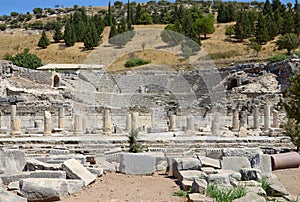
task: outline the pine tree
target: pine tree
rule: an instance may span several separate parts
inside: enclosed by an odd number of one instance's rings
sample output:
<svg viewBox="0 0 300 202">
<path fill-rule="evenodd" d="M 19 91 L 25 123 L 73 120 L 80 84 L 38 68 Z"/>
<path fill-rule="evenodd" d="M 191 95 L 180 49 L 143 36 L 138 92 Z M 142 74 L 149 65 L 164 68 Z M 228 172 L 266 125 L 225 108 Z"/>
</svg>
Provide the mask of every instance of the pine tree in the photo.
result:
<svg viewBox="0 0 300 202">
<path fill-rule="evenodd" d="M 244 41 L 242 40 L 245 39 L 251 34 L 251 26 L 249 21 L 248 14 L 246 11 L 242 11 L 238 13 L 237 21 L 235 27 L 235 34 L 236 38 L 240 40 L 240 41 Z"/>
<path fill-rule="evenodd" d="M 203 17 L 196 20 L 195 25 L 199 35 L 202 34 L 203 34 L 205 39 L 207 38 L 207 34 L 211 34 L 215 31 L 214 24 L 214 16 L 211 14 L 208 15 Z"/>
<path fill-rule="evenodd" d="M 268 30 L 266 21 L 266 17 L 265 16 L 261 16 L 258 20 L 256 27 L 255 34 L 255 41 L 260 44 L 263 44 L 269 41 L 270 39 L 269 33 Z"/>
<path fill-rule="evenodd" d="M 109 39 L 114 37 L 114 36 L 118 35 L 118 33 L 115 25 L 112 25 L 110 31 L 109 35 Z"/>
<path fill-rule="evenodd" d="M 276 42 L 276 44 L 279 50 L 286 49 L 287 49 L 287 53 L 290 54 L 292 50 L 294 50 L 299 47 L 300 47 L 300 39 L 296 34 L 292 33 L 288 33 L 279 37 L 279 38 Z"/>
<path fill-rule="evenodd" d="M 63 39 L 63 35 L 61 31 L 61 25 L 58 23 L 57 23 L 54 31 L 53 40 L 57 43 L 61 40 Z"/>
<path fill-rule="evenodd" d="M 64 34 L 64 38 L 63 36 L 66 46 L 72 46 L 76 43 L 77 39 L 76 41 L 76 35 L 73 27 L 70 20 L 66 23 Z"/>
<path fill-rule="evenodd" d="M 284 129 L 286 130 L 286 135 L 287 135 L 292 138 L 291 139 L 293 143 L 297 146 L 297 151 L 299 151 L 300 145 L 300 112 L 299 114 L 300 108 L 300 93 L 299 95 L 300 89 L 300 74 L 295 72 L 291 80 L 291 84 L 288 90 L 286 101 L 284 102 L 284 106 L 288 120 L 284 125 Z"/>
<path fill-rule="evenodd" d="M 99 45 L 100 37 L 100 36 L 96 28 L 94 23 L 93 22 L 89 22 L 87 28 L 86 33 L 84 39 L 84 45 L 86 49 L 90 50 Z"/>
<path fill-rule="evenodd" d="M 47 48 L 48 45 L 50 45 L 50 42 L 46 35 L 45 31 L 43 30 L 41 37 L 38 42 L 38 46 L 44 49 Z"/>
</svg>

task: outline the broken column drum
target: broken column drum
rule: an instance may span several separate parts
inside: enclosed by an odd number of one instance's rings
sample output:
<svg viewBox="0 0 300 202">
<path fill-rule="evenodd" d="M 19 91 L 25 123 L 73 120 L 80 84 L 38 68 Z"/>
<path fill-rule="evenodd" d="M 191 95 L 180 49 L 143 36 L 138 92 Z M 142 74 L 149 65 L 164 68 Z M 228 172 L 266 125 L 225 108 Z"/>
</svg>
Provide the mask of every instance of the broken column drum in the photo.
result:
<svg viewBox="0 0 300 202">
<path fill-rule="evenodd" d="M 254 123 L 254 129 L 260 129 L 259 114 L 259 107 L 255 105 L 254 104 L 253 111 L 253 117 L 254 121 L 253 119 Z"/>
<path fill-rule="evenodd" d="M 58 116 L 58 128 L 64 128 L 64 107 L 60 107 L 59 109 Z"/>
<path fill-rule="evenodd" d="M 270 105 L 268 104 L 267 103 L 264 107 L 264 130 L 267 131 L 269 130 L 270 126 Z"/>
<path fill-rule="evenodd" d="M 104 111 L 103 122 L 103 132 L 106 134 L 110 134 L 111 132 L 111 126 L 112 128 L 111 119 L 110 111 L 109 109 L 105 109 Z"/>
<path fill-rule="evenodd" d="M 22 133 L 20 129 L 21 129 L 21 121 L 20 119 L 16 117 L 16 105 L 11 105 L 11 130 L 10 134 L 13 135 L 20 135 Z"/>
<path fill-rule="evenodd" d="M 129 114 L 131 113 L 127 114 L 126 119 L 126 129 L 124 130 L 128 131 L 131 131 L 132 125 L 132 123 L 131 114 Z"/>
<path fill-rule="evenodd" d="M 51 135 L 51 113 L 49 111 L 45 111 L 44 114 L 44 135 Z"/>
<path fill-rule="evenodd" d="M 275 154 L 271 155 L 272 166 L 272 170 L 284 169 L 291 168 L 298 168 L 300 164 L 300 154 L 299 154 L 296 152 L 289 152 L 287 153 L 283 153 Z"/>
<path fill-rule="evenodd" d="M 232 124 L 232 131 L 238 131 L 239 129 L 239 119 L 238 112 L 235 108 L 233 111 Z"/>
<path fill-rule="evenodd" d="M 172 114 L 170 116 L 170 126 L 169 131 L 173 131 L 173 132 L 177 130 L 176 125 L 177 119 L 176 115 Z"/>
<path fill-rule="evenodd" d="M 74 135 L 79 135 L 83 133 L 83 125 L 82 116 L 78 114 L 76 114 L 74 120 Z"/>
</svg>

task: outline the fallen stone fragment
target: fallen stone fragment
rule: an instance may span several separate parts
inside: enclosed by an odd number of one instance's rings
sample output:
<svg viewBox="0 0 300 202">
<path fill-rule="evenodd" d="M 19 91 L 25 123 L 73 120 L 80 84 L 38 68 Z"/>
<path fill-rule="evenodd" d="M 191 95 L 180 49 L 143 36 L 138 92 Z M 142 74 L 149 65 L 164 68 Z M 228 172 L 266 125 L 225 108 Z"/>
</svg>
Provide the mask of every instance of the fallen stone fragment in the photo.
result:
<svg viewBox="0 0 300 202">
<path fill-rule="evenodd" d="M 188 197 L 188 202 L 214 202 L 213 198 L 210 198 L 204 195 L 197 193 L 192 193 L 194 194 L 189 194 Z"/>
<path fill-rule="evenodd" d="M 277 179 L 278 178 L 272 177 L 268 178 L 267 179 L 267 183 L 269 183 L 268 192 L 272 193 L 271 194 L 271 196 L 276 196 L 274 197 L 280 196 L 289 195 L 289 193 L 285 188 Z"/>
<path fill-rule="evenodd" d="M 30 158 L 26 160 L 26 169 L 27 171 L 44 170 L 62 170 L 62 168 L 61 164 L 51 164 L 43 162 L 33 158 Z"/>
<path fill-rule="evenodd" d="M 66 172 L 64 171 L 30 171 L 28 172 L 23 172 L 16 174 L 6 175 L 4 174 L 0 175 L 0 178 L 2 178 L 4 184 L 7 185 L 11 182 L 16 181 L 20 181 L 21 179 L 32 178 L 53 178 L 66 179 Z"/>
<path fill-rule="evenodd" d="M 103 168 L 95 168 L 87 167 L 87 170 L 93 174 L 97 175 L 97 177 L 101 177 L 103 174 Z"/>
<path fill-rule="evenodd" d="M 15 190 L 19 190 L 19 181 L 16 181 L 9 183 L 7 189 L 8 190 L 10 191 Z"/>
<path fill-rule="evenodd" d="M 74 159 L 70 159 L 66 161 L 64 161 L 64 163 L 62 165 L 63 170 L 65 170 L 68 178 L 71 179 L 79 179 L 83 180 L 84 184 L 84 186 L 86 186 L 92 183 L 96 180 L 96 175 L 93 174 L 89 171 L 78 161 Z"/>
<path fill-rule="evenodd" d="M 272 167 L 271 156 L 266 154 L 257 154 L 253 160 L 251 162 L 252 167 L 261 170 L 262 177 L 267 177 L 271 175 L 272 171 Z"/>
<path fill-rule="evenodd" d="M 5 150 L 1 149 L 0 152 L 0 170 L 1 170 L 3 174 L 12 174 L 22 172 L 26 164 L 25 155 L 25 153 L 19 150 Z"/>
<path fill-rule="evenodd" d="M 150 156 L 146 154 L 132 153 L 123 153 L 121 154 L 120 167 L 119 166 L 120 172 L 121 172 L 125 174 L 140 175 L 147 175 L 152 174 L 155 172 L 156 168 L 156 161 L 154 156 Z"/>
<path fill-rule="evenodd" d="M 84 182 L 81 180 L 67 180 L 67 189 L 69 194 L 73 194 L 81 191 L 84 185 Z"/>
<path fill-rule="evenodd" d="M 27 199 L 20 196 L 18 196 L 15 194 L 2 190 L 0 190 L 0 201 L 3 202 L 27 202 Z"/>
<path fill-rule="evenodd" d="M 243 168 L 251 168 L 251 166 L 249 160 L 245 157 L 223 157 L 222 162 L 222 169 L 227 170 L 232 170 L 238 172 Z"/>
<path fill-rule="evenodd" d="M 215 168 L 220 169 L 221 167 L 220 161 L 217 159 L 215 159 L 207 157 L 202 156 L 198 156 L 199 161 L 200 159 L 201 167 L 211 167 Z"/>
<path fill-rule="evenodd" d="M 68 195 L 67 182 L 67 180 L 63 179 L 51 179 L 33 178 L 29 178 L 20 181 L 20 190 L 18 193 L 19 195 L 28 199 L 28 201 L 35 201 L 44 202 L 61 200 L 64 196 Z"/>
<path fill-rule="evenodd" d="M 187 180 L 183 180 L 181 183 L 181 184 L 183 188 L 183 190 L 188 191 L 190 191 L 191 187 L 192 187 L 193 181 Z"/>
<path fill-rule="evenodd" d="M 242 168 L 240 171 L 240 172 L 242 176 L 242 180 L 253 180 L 258 181 L 262 179 L 261 172 L 259 169 L 251 168 Z"/>
<path fill-rule="evenodd" d="M 196 179 L 205 179 L 207 175 L 203 172 L 198 170 L 181 170 L 183 171 L 179 171 L 179 177 L 178 179 L 181 183 L 183 180 L 187 180 L 192 181 Z"/>
<path fill-rule="evenodd" d="M 253 192 L 250 192 L 248 193 L 243 197 L 233 200 L 232 202 L 266 202 L 266 199 L 263 197 Z"/>
<path fill-rule="evenodd" d="M 261 187 L 259 186 L 246 186 L 245 189 L 246 187 L 246 192 L 248 193 L 252 192 L 264 197 L 268 196 L 267 195 L 266 191 Z"/>
<path fill-rule="evenodd" d="M 207 181 L 204 179 L 197 179 L 199 180 L 194 180 L 192 184 L 191 191 L 192 193 L 196 193 L 205 194 L 207 187 Z"/>
<path fill-rule="evenodd" d="M 230 185 L 229 175 L 225 173 L 224 174 L 220 174 L 220 173 L 218 174 L 212 174 L 207 176 L 206 181 L 207 179 L 208 184 L 216 184 L 228 186 Z"/>
</svg>

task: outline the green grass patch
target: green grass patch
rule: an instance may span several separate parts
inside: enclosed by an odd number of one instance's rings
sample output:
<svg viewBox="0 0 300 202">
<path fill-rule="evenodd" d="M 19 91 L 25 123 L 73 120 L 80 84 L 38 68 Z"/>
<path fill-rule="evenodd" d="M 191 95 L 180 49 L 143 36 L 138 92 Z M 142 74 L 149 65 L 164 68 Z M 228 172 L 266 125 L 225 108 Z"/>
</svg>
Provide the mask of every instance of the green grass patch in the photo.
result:
<svg viewBox="0 0 300 202">
<path fill-rule="evenodd" d="M 277 62 L 289 59 L 291 58 L 291 56 L 284 54 L 279 53 L 279 54 L 274 55 L 269 58 L 268 60 L 271 62 Z"/>
<path fill-rule="evenodd" d="M 237 52 L 233 50 L 234 51 L 221 52 L 217 53 L 213 53 L 209 54 L 210 59 L 214 60 L 219 59 L 224 59 L 233 57 L 238 55 L 238 53 Z"/>
<path fill-rule="evenodd" d="M 215 198 L 216 202 L 230 202 L 234 200 L 235 199 L 240 198 L 246 195 L 246 192 L 245 187 L 241 186 L 236 187 L 228 189 L 226 188 L 222 188 L 216 185 L 217 184 L 213 184 L 207 187 L 206 193 L 207 195 L 213 198 Z"/>
<path fill-rule="evenodd" d="M 174 192 L 173 196 L 183 197 L 187 197 L 188 193 L 189 192 L 182 190 L 178 190 L 180 191 Z"/>
<path fill-rule="evenodd" d="M 150 63 L 150 61 L 135 57 L 131 57 L 133 58 L 128 59 L 125 64 L 126 69 L 127 68 L 139 66 L 144 65 Z"/>
<path fill-rule="evenodd" d="M 295 53 L 300 59 L 300 51 L 296 51 Z"/>
<path fill-rule="evenodd" d="M 268 193 L 270 185 L 270 184 L 267 180 L 266 178 L 262 178 L 259 182 L 261 183 L 262 190 L 263 188 L 267 194 Z"/>
</svg>

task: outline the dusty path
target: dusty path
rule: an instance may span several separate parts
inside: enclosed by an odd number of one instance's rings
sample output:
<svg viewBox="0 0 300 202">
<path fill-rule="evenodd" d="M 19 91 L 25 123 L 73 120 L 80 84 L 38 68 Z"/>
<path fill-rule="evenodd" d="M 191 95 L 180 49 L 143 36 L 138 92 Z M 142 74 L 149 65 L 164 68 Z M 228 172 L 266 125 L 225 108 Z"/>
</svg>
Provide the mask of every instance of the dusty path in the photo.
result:
<svg viewBox="0 0 300 202">
<path fill-rule="evenodd" d="M 117 173 L 109 173 L 97 179 L 96 182 L 79 193 L 66 197 L 62 202 L 133 202 L 184 202 L 185 199 L 173 196 L 173 193 L 179 190 L 179 187 L 174 180 L 162 175 L 155 174 L 154 176 L 129 176 Z M 272 172 L 277 176 L 279 180 L 291 194 L 296 196 L 300 195 L 300 168 L 295 169 L 291 169 L 279 170 Z"/>
<path fill-rule="evenodd" d="M 273 172 L 277 177 L 279 180 L 292 195 L 298 196 L 298 194 L 300 198 L 300 167 L 298 168 L 292 169 L 288 169 L 273 171 Z"/>
<path fill-rule="evenodd" d="M 67 197 L 61 202 L 126 202 L 126 201 L 130 202 L 134 201 L 135 202 L 183 202 L 186 201 L 182 198 L 173 196 L 173 193 L 180 189 L 173 179 L 168 178 L 165 176 L 155 174 L 154 176 L 128 176 L 123 174 L 113 173 L 109 173 L 97 179 L 95 183 L 90 186 L 79 193 Z"/>
</svg>

